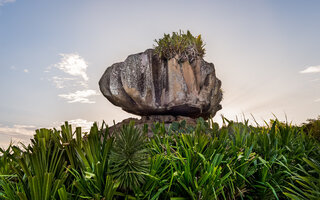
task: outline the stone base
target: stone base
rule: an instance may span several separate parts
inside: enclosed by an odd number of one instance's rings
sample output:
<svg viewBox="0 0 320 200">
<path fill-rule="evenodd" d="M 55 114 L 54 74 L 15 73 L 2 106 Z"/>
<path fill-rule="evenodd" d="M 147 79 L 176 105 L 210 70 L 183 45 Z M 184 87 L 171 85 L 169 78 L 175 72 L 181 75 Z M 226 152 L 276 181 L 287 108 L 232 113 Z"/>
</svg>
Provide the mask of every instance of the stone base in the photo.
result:
<svg viewBox="0 0 320 200">
<path fill-rule="evenodd" d="M 123 125 L 128 124 L 132 121 L 136 122 L 135 123 L 135 126 L 141 129 L 143 128 L 144 124 L 147 124 L 148 126 L 148 135 L 150 138 L 153 134 L 151 129 L 154 123 L 157 122 L 164 123 L 166 127 L 171 126 L 169 125 L 173 122 L 179 122 L 185 120 L 188 125 L 196 125 L 196 119 L 195 119 L 188 117 L 182 116 L 162 115 L 152 115 L 150 116 L 143 116 L 139 119 L 135 118 L 128 118 L 110 127 L 109 128 L 109 132 L 112 134 L 114 134 L 114 132 L 122 127 Z"/>
</svg>

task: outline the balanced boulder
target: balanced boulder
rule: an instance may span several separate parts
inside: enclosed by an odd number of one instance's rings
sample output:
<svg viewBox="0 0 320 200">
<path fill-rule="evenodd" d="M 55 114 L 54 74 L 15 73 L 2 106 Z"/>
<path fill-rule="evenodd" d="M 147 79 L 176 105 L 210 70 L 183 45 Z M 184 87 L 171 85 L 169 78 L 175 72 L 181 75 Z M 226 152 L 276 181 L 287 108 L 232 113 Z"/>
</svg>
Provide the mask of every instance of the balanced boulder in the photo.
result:
<svg viewBox="0 0 320 200">
<path fill-rule="evenodd" d="M 99 82 L 100 89 L 102 93 L 110 102 L 128 112 L 134 114 L 142 116 L 159 115 L 185 116 L 193 118 L 202 117 L 206 119 L 211 116 L 214 116 L 218 110 L 222 108 L 220 104 L 222 98 L 221 81 L 216 77 L 214 65 L 207 62 L 199 56 L 191 62 L 187 61 L 180 62 L 177 56 L 168 60 L 159 58 L 153 49 L 149 49 L 144 52 L 128 56 L 124 62 L 116 63 L 106 69 Z"/>
</svg>

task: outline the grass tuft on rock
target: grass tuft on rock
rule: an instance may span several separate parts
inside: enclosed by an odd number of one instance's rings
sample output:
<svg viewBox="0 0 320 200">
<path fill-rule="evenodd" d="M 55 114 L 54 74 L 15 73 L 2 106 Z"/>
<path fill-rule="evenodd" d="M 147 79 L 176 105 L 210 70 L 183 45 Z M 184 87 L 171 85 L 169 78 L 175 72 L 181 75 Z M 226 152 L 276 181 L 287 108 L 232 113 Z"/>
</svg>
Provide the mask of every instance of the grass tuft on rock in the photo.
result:
<svg viewBox="0 0 320 200">
<path fill-rule="evenodd" d="M 166 59 L 168 60 L 173 58 L 177 58 L 179 62 L 189 61 L 190 63 L 194 61 L 197 57 L 201 57 L 202 58 L 205 54 L 205 49 L 204 47 L 205 45 L 201 37 L 201 35 L 195 36 L 193 36 L 189 30 L 185 34 L 184 32 L 180 30 L 179 32 L 172 32 L 172 34 L 164 34 L 163 38 L 154 41 L 156 42 L 155 49 L 156 54 L 162 59 Z"/>
</svg>

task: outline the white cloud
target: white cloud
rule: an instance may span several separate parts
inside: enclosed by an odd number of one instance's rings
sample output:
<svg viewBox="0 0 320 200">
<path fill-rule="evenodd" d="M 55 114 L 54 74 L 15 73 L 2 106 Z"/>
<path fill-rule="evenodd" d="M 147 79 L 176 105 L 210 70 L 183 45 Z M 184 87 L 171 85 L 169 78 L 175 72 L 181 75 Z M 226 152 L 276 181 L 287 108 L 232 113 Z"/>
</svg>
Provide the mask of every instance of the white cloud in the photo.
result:
<svg viewBox="0 0 320 200">
<path fill-rule="evenodd" d="M 312 79 L 314 80 L 310 80 L 310 82 L 316 82 L 320 80 L 320 79 Z"/>
<path fill-rule="evenodd" d="M 15 66 L 11 66 L 10 69 L 12 70 L 16 70 L 16 67 Z"/>
<path fill-rule="evenodd" d="M 87 62 L 80 56 L 77 54 L 60 54 L 62 57 L 60 63 L 56 64 L 55 67 L 70 75 L 74 76 L 78 76 L 82 77 L 85 81 L 88 81 L 88 77 L 86 73 L 86 70 L 88 66 Z"/>
<path fill-rule="evenodd" d="M 81 86 L 85 88 L 88 88 L 88 83 L 84 81 L 78 81 L 72 85 L 75 86 Z"/>
<path fill-rule="evenodd" d="M 11 142 L 12 142 L 16 145 L 20 145 L 17 143 L 21 142 L 25 144 L 29 144 L 30 142 L 30 140 L 35 133 L 35 131 L 37 128 L 37 127 L 29 125 L 18 125 L 8 126 L 0 124 L 0 147 L 7 148 L 10 143 Z"/>
<path fill-rule="evenodd" d="M 87 62 L 81 56 L 77 54 L 60 54 L 62 57 L 59 63 L 52 65 L 47 67 L 44 73 L 49 73 L 53 72 L 54 73 L 52 69 L 54 68 L 58 69 L 63 72 L 63 75 L 55 75 L 49 78 L 48 79 L 48 80 L 53 82 L 56 87 L 60 89 L 68 87 L 83 87 L 88 88 L 88 81 L 89 79 L 86 70 L 88 66 Z"/>
<path fill-rule="evenodd" d="M 78 118 L 78 119 L 67 120 L 69 125 L 72 125 L 72 130 L 74 131 L 76 127 L 81 127 L 82 129 L 82 131 L 86 132 L 90 131 L 91 127 L 92 126 L 94 122 L 85 120 L 86 119 L 82 119 Z M 55 126 L 57 130 L 58 129 L 63 125 L 66 123 L 65 122 L 54 122 L 53 125 L 54 128 Z"/>
<path fill-rule="evenodd" d="M 0 0 L 0 6 L 2 6 L 7 3 L 12 3 L 16 1 L 14 0 Z"/>
<path fill-rule="evenodd" d="M 312 66 L 308 67 L 305 69 L 299 72 L 302 73 L 319 73 L 320 71 L 320 65 L 316 66 Z"/>
<path fill-rule="evenodd" d="M 5 126 L 0 124 L 0 134 L 4 134 L 13 136 L 14 135 L 23 135 L 30 136 L 34 135 L 35 131 L 37 128 L 35 126 L 29 125 L 14 125 L 10 127 L 11 126 Z"/>
<path fill-rule="evenodd" d="M 27 69 L 22 70 L 26 73 L 28 73 L 30 71 Z"/>
<path fill-rule="evenodd" d="M 63 88 L 67 87 L 69 84 L 68 83 L 77 79 L 73 78 L 63 77 L 56 76 L 53 76 L 50 80 L 55 84 L 56 88 L 62 89 Z"/>
<path fill-rule="evenodd" d="M 88 132 L 90 131 L 91 127 L 92 126 L 94 122 L 88 121 L 84 119 L 73 119 L 75 120 L 70 120 L 69 123 L 75 127 L 81 127 L 83 131 Z"/>
<path fill-rule="evenodd" d="M 84 103 L 96 103 L 88 98 L 91 96 L 99 95 L 98 94 L 95 90 L 91 90 L 89 89 L 87 90 L 79 90 L 73 93 L 65 94 L 59 94 L 58 96 L 60 97 L 68 100 L 68 103 L 77 103 L 75 102 Z"/>
<path fill-rule="evenodd" d="M 318 99 L 316 99 L 315 102 L 320 102 L 320 98 Z"/>
<path fill-rule="evenodd" d="M 86 72 L 88 65 L 86 61 L 79 54 L 74 53 L 69 54 L 60 54 L 62 57 L 59 63 L 50 66 L 46 68 L 45 73 L 56 73 L 47 79 L 52 82 L 58 89 L 64 89 L 69 91 L 63 94 L 59 94 L 58 96 L 68 101 L 68 103 L 95 103 L 95 101 L 90 100 L 89 96 L 90 97 L 98 94 L 96 91 L 88 88 L 88 82 L 89 78 Z M 59 69 L 60 71 L 55 72 L 54 69 Z M 71 88 L 75 92 L 69 92 Z M 59 73 L 61 74 L 55 74 Z"/>
</svg>

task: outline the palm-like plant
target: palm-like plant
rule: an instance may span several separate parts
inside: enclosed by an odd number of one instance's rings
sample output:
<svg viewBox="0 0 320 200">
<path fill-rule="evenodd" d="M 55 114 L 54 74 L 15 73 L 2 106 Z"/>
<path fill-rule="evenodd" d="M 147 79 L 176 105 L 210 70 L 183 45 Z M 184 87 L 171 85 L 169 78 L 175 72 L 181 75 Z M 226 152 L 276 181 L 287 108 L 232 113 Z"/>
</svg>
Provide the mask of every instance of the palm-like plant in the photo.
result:
<svg viewBox="0 0 320 200">
<path fill-rule="evenodd" d="M 291 199 L 298 200 L 296 199 L 307 200 L 316 200 L 320 199 L 320 162 L 312 159 L 303 158 L 303 160 L 309 165 L 305 168 L 304 169 L 301 165 L 297 167 L 298 171 L 299 172 L 288 172 L 292 174 L 292 178 L 294 182 L 295 183 L 289 183 L 290 187 L 285 187 L 286 191 L 287 190 L 284 194 Z"/>
<path fill-rule="evenodd" d="M 18 160 L 20 156 L 21 156 L 23 152 L 22 149 L 12 143 L 10 143 L 8 147 L 6 149 L 0 148 L 0 176 L 5 176 L 14 174 L 14 171 L 12 167 L 12 164 L 17 165 L 16 161 L 15 163 L 14 161 Z"/>
<path fill-rule="evenodd" d="M 139 190 L 139 187 L 144 183 L 145 179 L 143 173 L 147 173 L 149 168 L 149 158 L 148 151 L 146 145 L 146 136 L 142 134 L 140 130 L 135 127 L 133 121 L 129 125 L 125 125 L 116 133 L 114 142 L 113 146 L 111 150 L 110 161 L 111 162 L 110 169 L 110 174 L 116 179 L 120 182 L 120 188 L 127 193 L 130 191 L 135 191 Z"/>
<path fill-rule="evenodd" d="M 67 123 L 61 127 L 61 131 L 44 129 L 37 130 L 31 145 L 19 147 L 11 144 L 7 150 L 0 149 L 0 199 L 42 199 L 119 199 L 123 198 L 130 199 L 223 199 L 319 199 L 320 157 L 320 146 L 318 142 L 304 133 L 305 129 L 275 120 L 263 127 L 255 127 L 248 125 L 248 120 L 243 123 L 235 122 L 224 119 L 225 123 L 221 128 L 212 122 L 208 123 L 199 118 L 197 126 L 189 128 L 185 122 L 175 123 L 168 127 L 163 124 L 156 123 L 152 128 L 154 135 L 151 139 L 145 136 L 146 126 L 143 133 L 131 123 L 118 131 L 113 135 L 108 135 L 108 129 L 105 124 L 99 129 L 95 122 L 89 133 L 83 134 L 78 126 L 73 133 L 71 126 Z"/>
<path fill-rule="evenodd" d="M 1 184 L 4 189 L 5 187 L 4 196 L 9 198 L 24 200 L 30 199 L 35 200 L 46 200 L 59 197 L 58 190 L 64 186 L 64 183 L 68 176 L 66 168 L 67 163 L 64 157 L 64 151 L 61 149 L 57 140 L 59 133 L 48 129 L 41 129 L 36 131 L 35 138 L 31 140 L 32 145 L 24 146 L 25 150 L 21 156 L 14 158 L 12 162 L 18 164 L 13 164 L 12 167 L 16 174 L 15 179 L 2 180 Z M 13 192 L 15 192 L 15 196 L 11 196 Z"/>
<path fill-rule="evenodd" d="M 99 130 L 96 123 L 94 123 L 88 135 L 80 142 L 75 142 L 73 148 L 74 148 L 77 156 L 77 163 L 79 163 L 79 168 L 73 168 L 71 171 L 74 177 L 74 185 L 78 190 L 81 198 L 88 198 L 99 199 L 103 198 L 108 199 L 113 199 L 113 197 L 116 193 L 116 190 L 118 185 L 111 176 L 108 175 L 109 163 L 109 158 L 110 150 L 112 146 L 113 138 L 108 137 L 108 128 L 103 121 L 102 127 Z M 82 130 L 77 129 L 78 133 Z"/>
</svg>

